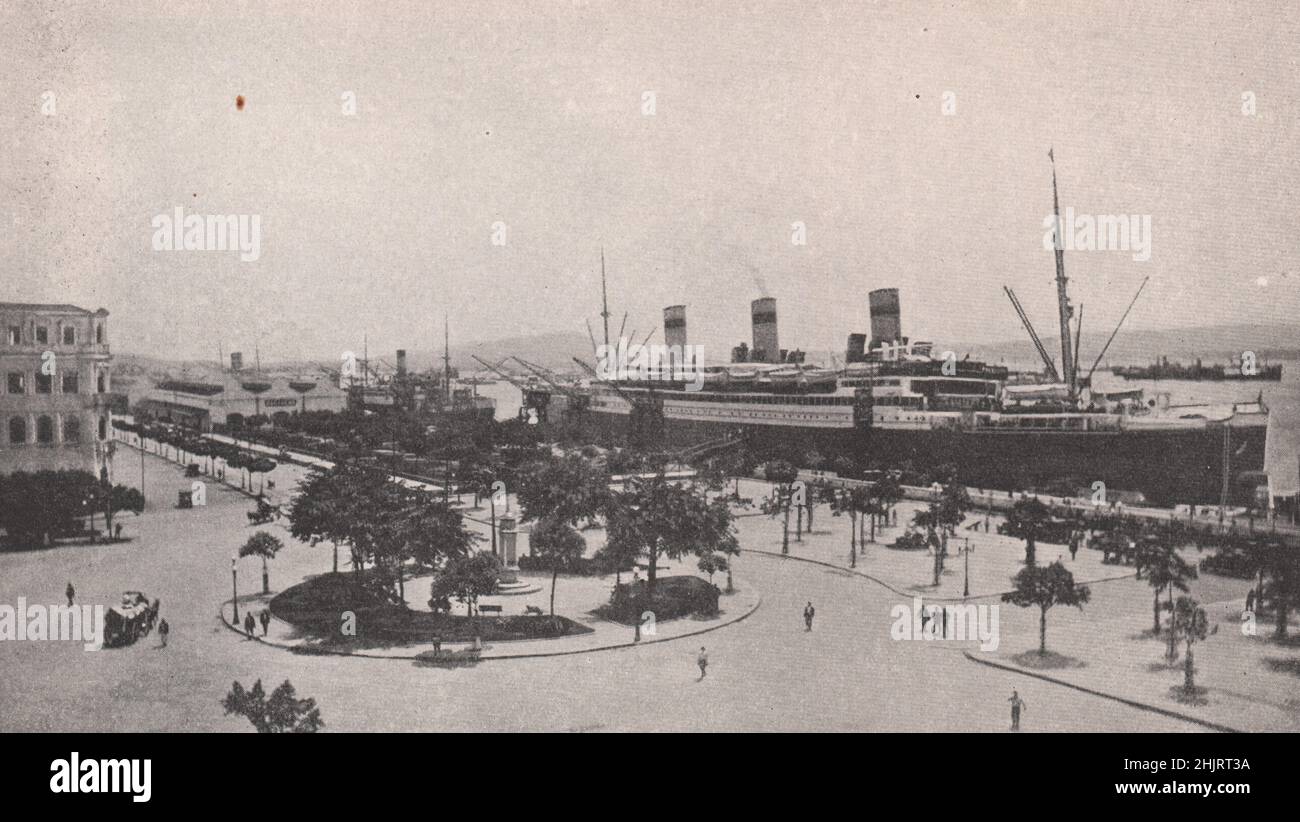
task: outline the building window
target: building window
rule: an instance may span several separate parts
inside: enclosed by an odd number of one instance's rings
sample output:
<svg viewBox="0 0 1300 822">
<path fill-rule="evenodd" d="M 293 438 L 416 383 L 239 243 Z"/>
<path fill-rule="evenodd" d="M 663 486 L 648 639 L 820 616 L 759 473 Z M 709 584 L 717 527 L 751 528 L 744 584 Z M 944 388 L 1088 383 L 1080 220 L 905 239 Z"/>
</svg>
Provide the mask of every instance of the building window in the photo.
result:
<svg viewBox="0 0 1300 822">
<path fill-rule="evenodd" d="M 21 326 L 10 326 L 8 330 L 8 340 L 10 345 L 19 345 L 21 341 Z"/>
<path fill-rule="evenodd" d="M 105 340 L 104 329 L 103 323 L 96 326 L 96 343 L 103 344 Z"/>
<path fill-rule="evenodd" d="M 63 328 L 62 332 L 64 345 L 75 345 L 75 328 L 71 326 L 68 326 Z"/>
<path fill-rule="evenodd" d="M 26 422 L 24 418 L 20 417 L 12 417 L 9 422 L 9 442 L 12 444 L 22 444 L 26 443 Z"/>
<path fill-rule="evenodd" d="M 105 372 L 99 370 L 97 377 L 97 393 L 106 393 L 106 377 Z"/>
<path fill-rule="evenodd" d="M 54 439 L 54 427 L 52 418 L 46 415 L 43 415 L 37 418 L 37 442 L 43 444 L 53 443 Z"/>
<path fill-rule="evenodd" d="M 75 394 L 79 393 L 79 375 L 75 372 L 65 372 L 62 377 L 62 393 L 67 394 Z"/>
<path fill-rule="evenodd" d="M 36 342 L 43 344 L 48 343 L 48 328 L 44 326 L 37 326 L 35 330 Z"/>
<path fill-rule="evenodd" d="M 52 376 L 38 371 L 35 375 L 35 383 L 36 393 L 41 394 L 52 394 L 53 380 Z"/>
<path fill-rule="evenodd" d="M 10 372 L 7 376 L 7 389 L 9 394 L 25 394 L 25 379 L 24 374 L 17 372 Z"/>
<path fill-rule="evenodd" d="M 65 443 L 80 443 L 80 421 L 74 417 L 69 417 L 64 420 L 63 433 L 63 439 Z"/>
<path fill-rule="evenodd" d="M 107 439 L 107 418 L 103 417 L 100 417 L 98 423 L 98 429 L 99 439 L 102 441 Z"/>
</svg>

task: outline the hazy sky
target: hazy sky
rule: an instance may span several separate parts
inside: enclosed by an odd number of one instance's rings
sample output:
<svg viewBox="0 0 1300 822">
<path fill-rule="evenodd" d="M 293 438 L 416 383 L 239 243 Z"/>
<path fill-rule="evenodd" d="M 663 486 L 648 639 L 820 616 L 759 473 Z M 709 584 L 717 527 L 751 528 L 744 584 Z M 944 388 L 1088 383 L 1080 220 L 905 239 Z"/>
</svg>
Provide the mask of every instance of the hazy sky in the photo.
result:
<svg viewBox="0 0 1300 822">
<path fill-rule="evenodd" d="M 1011 339 L 1023 333 L 1000 288 L 1012 285 L 1044 335 L 1056 331 L 1052 253 L 1043 248 L 1043 219 L 1052 206 L 1047 148 L 1055 146 L 1063 206 L 1084 214 L 1151 215 L 1151 260 L 1139 263 L 1126 251 L 1066 252 L 1073 296 L 1085 305 L 1085 331 L 1113 325 L 1144 275 L 1152 281 L 1130 320 L 1135 327 L 1294 321 L 1300 307 L 1296 233 L 1300 12 L 1280 4 L 906 3 L 578 2 L 542 3 L 4 3 L 0 8 L 0 89 L 7 104 L 0 118 L 0 300 L 69 302 L 108 309 L 117 350 L 197 358 L 260 344 L 264 357 L 330 356 L 369 339 L 372 350 L 441 347 L 441 315 L 451 313 L 456 342 L 599 326 L 599 253 L 605 247 L 615 331 L 625 309 L 642 335 L 659 322 L 663 305 L 686 302 L 692 341 L 722 348 L 749 337 L 748 302 L 765 292 L 778 298 L 782 345 L 841 348 L 846 332 L 866 329 L 866 291 L 887 285 L 901 288 L 904 332 L 938 341 Z M 261 258 L 241 263 L 236 253 L 152 251 L 152 219 L 180 205 L 189 213 L 261 215 Z M 793 222 L 806 224 L 807 245 L 791 244 Z M 491 244 L 495 222 L 506 224 L 506 246 Z M 356 116 L 343 114 L 345 91 L 355 94 Z M 1254 94 L 1255 116 L 1243 114 L 1244 92 Z M 655 113 L 643 114 L 644 92 L 654 92 Z"/>
</svg>

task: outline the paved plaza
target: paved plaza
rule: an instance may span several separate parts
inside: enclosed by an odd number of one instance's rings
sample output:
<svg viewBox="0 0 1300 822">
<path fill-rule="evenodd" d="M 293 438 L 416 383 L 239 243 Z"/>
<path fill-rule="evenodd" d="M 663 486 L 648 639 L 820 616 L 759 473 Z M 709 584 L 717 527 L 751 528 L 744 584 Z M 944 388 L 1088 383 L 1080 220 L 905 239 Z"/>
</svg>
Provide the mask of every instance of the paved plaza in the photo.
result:
<svg viewBox="0 0 1300 822">
<path fill-rule="evenodd" d="M 852 571 L 848 569 L 848 522 L 819 507 L 813 533 L 791 543 L 791 558 L 780 557 L 780 520 L 762 516 L 743 516 L 736 523 L 743 552 L 735 564 L 736 595 L 724 596 L 719 619 L 659 624 L 660 640 L 626 648 L 632 631 L 588 615 L 614 580 L 560 578 L 556 611 L 595 627 L 593 634 L 567 639 L 505 643 L 486 649 L 486 656 L 515 654 L 510 645 L 566 655 L 484 660 L 466 668 L 437 668 L 412 658 L 423 649 L 415 645 L 390 658 L 306 655 L 232 633 L 217 616 L 231 595 L 231 557 L 253 531 L 244 515 L 253 505 L 242 492 L 210 483 L 206 508 L 175 509 L 176 491 L 190 485 L 178 466 L 150 454 L 143 462 L 148 505 L 142 516 L 123 516 L 125 543 L 0 553 L 0 602 L 59 602 L 70 580 L 81 602 L 111 604 L 127 589 L 159 598 L 172 630 L 168 648 L 159 648 L 156 633 L 127 649 L 86 652 L 75 642 L 0 642 L 0 730 L 251 731 L 246 720 L 224 715 L 219 703 L 233 681 L 292 682 L 299 694 L 317 699 L 329 730 L 910 730 L 1007 731 L 1007 699 L 1015 688 L 1027 702 L 1023 731 L 1199 731 L 1206 725 L 1078 690 L 1092 689 L 1213 723 L 1244 729 L 1295 728 L 1294 667 L 1261 671 L 1261 658 L 1295 659 L 1300 653 L 1224 628 L 1197 648 L 1198 682 L 1210 688 L 1207 706 L 1180 706 L 1164 693 L 1182 671 L 1149 671 L 1161 655 L 1160 643 L 1139 636 L 1150 625 L 1150 590 L 1126 568 L 1100 564 L 1097 552 L 1081 551 L 1073 564 L 1061 548 L 1041 546 L 1043 562 L 1063 555 L 1079 580 L 1093 583 L 1093 601 L 1081 612 L 1054 608 L 1048 619 L 1048 647 L 1080 664 L 1043 673 L 1065 684 L 973 662 L 968 654 L 1017 669 L 1016 657 L 1037 645 L 1037 613 L 1002 605 L 999 649 L 981 652 L 977 642 L 896 641 L 890 638 L 891 610 L 913 597 L 961 599 L 964 557 L 952 556 L 938 590 L 930 587 L 930 557 L 870 544 Z M 1020 564 L 1022 543 L 982 532 L 971 535 L 971 589 L 977 603 L 993 604 Z M 264 527 L 284 537 L 287 548 L 269 566 L 273 593 L 331 568 L 330 546 L 312 547 L 289 539 L 282 523 Z M 1248 582 L 1206 577 L 1193 588 L 1221 625 L 1231 627 Z M 239 560 L 241 604 L 260 601 L 260 562 Z M 119 482 L 139 484 L 140 453 L 119 447 L 115 475 Z M 267 476 L 284 502 L 304 468 L 283 465 Z M 406 587 L 413 608 L 427 595 L 427 583 L 420 579 Z M 707 646 L 711 664 L 703 682 L 694 663 L 700 645 Z M 806 631 L 800 614 L 809 599 L 818 609 L 813 631 Z M 522 597 L 518 605 L 543 603 L 550 594 L 546 578 L 543 592 Z M 273 622 L 271 640 L 285 640 L 287 627 Z M 762 484 L 745 482 L 744 495 L 762 494 Z M 913 503 L 903 504 L 898 521 L 909 518 Z M 671 573 L 696 572 L 684 562 Z"/>
</svg>

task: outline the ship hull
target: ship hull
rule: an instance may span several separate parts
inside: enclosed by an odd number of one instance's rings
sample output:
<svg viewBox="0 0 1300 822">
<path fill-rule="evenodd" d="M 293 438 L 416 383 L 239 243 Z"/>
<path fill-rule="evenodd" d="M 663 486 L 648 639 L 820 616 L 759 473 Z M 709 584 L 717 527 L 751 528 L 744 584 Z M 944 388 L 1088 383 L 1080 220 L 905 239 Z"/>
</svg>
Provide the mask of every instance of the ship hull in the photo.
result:
<svg viewBox="0 0 1300 822">
<path fill-rule="evenodd" d="M 1092 490 L 1099 481 L 1110 491 L 1137 491 L 1153 504 L 1168 505 L 1179 503 L 1214 504 L 1220 501 L 1224 471 L 1224 427 L 1218 424 L 1192 429 L 1104 432 L 925 430 L 902 430 L 839 427 L 823 429 L 670 419 L 664 420 L 658 440 L 667 448 L 680 448 L 742 434 L 758 455 L 817 452 L 829 467 L 842 455 L 860 467 L 911 467 L 922 473 L 949 463 L 957 468 L 959 480 L 970 486 L 1008 491 L 1068 485 Z M 1253 489 L 1241 481 L 1246 473 L 1263 471 L 1266 426 L 1233 426 L 1229 433 L 1230 500 L 1242 503 L 1250 501 Z M 597 440 L 608 445 L 626 445 L 630 434 L 627 414 L 590 413 L 588 429 Z"/>
</svg>

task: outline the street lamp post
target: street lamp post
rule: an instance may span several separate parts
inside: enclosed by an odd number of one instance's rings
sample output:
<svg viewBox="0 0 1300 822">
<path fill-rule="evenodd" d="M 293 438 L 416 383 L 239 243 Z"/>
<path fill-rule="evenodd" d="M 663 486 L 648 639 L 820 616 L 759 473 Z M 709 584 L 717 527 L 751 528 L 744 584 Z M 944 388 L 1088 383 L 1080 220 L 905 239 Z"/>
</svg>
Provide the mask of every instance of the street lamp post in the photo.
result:
<svg viewBox="0 0 1300 822">
<path fill-rule="evenodd" d="M 970 593 L 969 582 L 969 557 L 971 550 L 969 537 L 966 537 L 964 551 L 964 587 L 963 598 L 969 597 Z"/>
<path fill-rule="evenodd" d="M 237 597 L 237 557 L 232 555 L 231 560 L 232 582 L 232 600 L 233 618 L 232 622 L 237 628 L 239 623 Z"/>
</svg>

